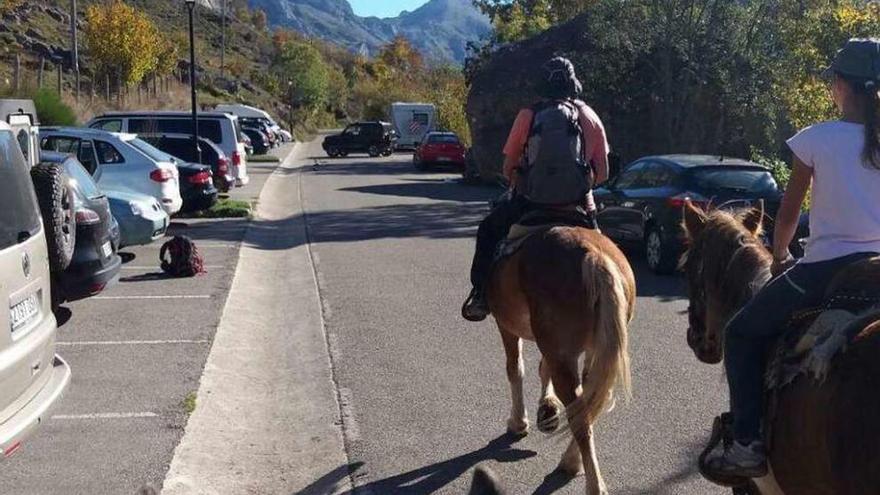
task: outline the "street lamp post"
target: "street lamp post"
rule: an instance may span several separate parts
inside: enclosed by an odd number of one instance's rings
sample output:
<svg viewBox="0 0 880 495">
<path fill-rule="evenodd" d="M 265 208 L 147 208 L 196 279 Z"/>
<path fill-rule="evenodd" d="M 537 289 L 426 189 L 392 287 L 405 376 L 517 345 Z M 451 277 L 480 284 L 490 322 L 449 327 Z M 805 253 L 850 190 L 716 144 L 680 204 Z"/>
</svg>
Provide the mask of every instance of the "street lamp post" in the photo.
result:
<svg viewBox="0 0 880 495">
<path fill-rule="evenodd" d="M 288 97 L 289 109 L 288 118 L 289 129 L 291 133 L 293 133 L 294 123 L 294 118 L 293 114 L 294 108 L 294 104 L 293 81 L 288 79 Z"/>
<path fill-rule="evenodd" d="M 193 146 L 195 147 L 197 162 L 201 164 L 201 153 L 199 145 L 199 132 L 197 106 L 196 79 L 195 45 L 194 38 L 194 16 L 195 0 L 185 0 L 189 13 L 189 29 L 190 51 L 190 76 L 191 94 L 192 116 L 193 138 Z"/>
</svg>

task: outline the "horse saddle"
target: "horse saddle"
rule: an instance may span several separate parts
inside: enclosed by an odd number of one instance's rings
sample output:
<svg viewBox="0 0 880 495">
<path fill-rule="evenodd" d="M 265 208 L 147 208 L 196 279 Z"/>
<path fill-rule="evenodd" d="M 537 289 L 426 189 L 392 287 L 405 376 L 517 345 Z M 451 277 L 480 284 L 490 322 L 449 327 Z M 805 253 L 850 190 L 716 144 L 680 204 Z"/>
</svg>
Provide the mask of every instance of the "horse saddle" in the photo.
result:
<svg viewBox="0 0 880 495">
<path fill-rule="evenodd" d="M 594 221 L 591 214 L 581 207 L 539 209 L 530 211 L 523 215 L 518 222 L 510 228 L 507 238 L 500 243 L 496 251 L 495 263 L 513 255 L 520 249 L 527 239 L 536 234 L 542 233 L 556 227 L 578 227 L 590 229 L 594 228 Z"/>
<path fill-rule="evenodd" d="M 880 256 L 856 262 L 846 267 L 837 275 L 829 286 L 825 302 L 821 306 L 796 313 L 788 322 L 788 330 L 778 342 L 769 362 L 766 379 L 766 388 L 770 391 L 782 389 L 801 375 L 807 375 L 821 381 L 828 375 L 834 357 L 845 350 L 847 345 L 851 343 L 866 326 L 880 319 L 880 274 Z"/>
</svg>

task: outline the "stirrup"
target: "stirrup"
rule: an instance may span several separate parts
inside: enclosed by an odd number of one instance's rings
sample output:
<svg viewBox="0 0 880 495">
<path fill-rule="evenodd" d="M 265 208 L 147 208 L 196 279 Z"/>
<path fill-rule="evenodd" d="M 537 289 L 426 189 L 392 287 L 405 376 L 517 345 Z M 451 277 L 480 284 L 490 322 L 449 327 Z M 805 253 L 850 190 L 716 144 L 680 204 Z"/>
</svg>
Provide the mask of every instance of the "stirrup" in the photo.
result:
<svg viewBox="0 0 880 495">
<path fill-rule="evenodd" d="M 475 287 L 471 291 L 468 297 L 462 306 L 461 311 L 461 315 L 465 320 L 473 322 L 480 322 L 485 320 L 489 314 L 489 310 L 484 301 L 482 305 L 475 307 L 475 302 L 479 293 Z M 478 312 L 473 311 L 477 308 Z"/>
</svg>

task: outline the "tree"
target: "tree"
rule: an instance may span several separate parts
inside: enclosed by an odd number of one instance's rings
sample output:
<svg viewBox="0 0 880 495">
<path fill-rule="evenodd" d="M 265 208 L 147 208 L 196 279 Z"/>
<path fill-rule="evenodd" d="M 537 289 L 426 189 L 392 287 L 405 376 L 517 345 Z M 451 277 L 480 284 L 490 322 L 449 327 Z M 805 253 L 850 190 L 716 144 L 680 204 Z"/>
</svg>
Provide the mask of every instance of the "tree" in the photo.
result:
<svg viewBox="0 0 880 495">
<path fill-rule="evenodd" d="M 291 97 L 296 105 L 314 113 L 327 102 L 330 80 L 329 70 L 320 53 L 310 42 L 290 41 L 283 45 L 276 58 L 276 67 L 277 76 L 282 82 L 282 89 L 286 86 L 282 81 L 289 81 L 291 94 L 287 98 Z"/>
<path fill-rule="evenodd" d="M 253 13 L 252 18 L 252 22 L 255 28 L 260 31 L 264 31 L 267 27 L 268 21 L 266 13 L 261 9 L 256 9 Z"/>
<path fill-rule="evenodd" d="M 121 0 L 112 0 L 105 4 L 90 4 L 86 11 L 85 39 L 88 50 L 98 67 L 98 72 L 104 74 L 114 74 L 120 83 L 126 85 L 136 84 L 142 81 L 145 75 L 155 70 L 159 63 L 160 54 L 167 56 L 172 51 L 163 39 L 155 25 L 145 14 L 126 4 Z"/>
</svg>

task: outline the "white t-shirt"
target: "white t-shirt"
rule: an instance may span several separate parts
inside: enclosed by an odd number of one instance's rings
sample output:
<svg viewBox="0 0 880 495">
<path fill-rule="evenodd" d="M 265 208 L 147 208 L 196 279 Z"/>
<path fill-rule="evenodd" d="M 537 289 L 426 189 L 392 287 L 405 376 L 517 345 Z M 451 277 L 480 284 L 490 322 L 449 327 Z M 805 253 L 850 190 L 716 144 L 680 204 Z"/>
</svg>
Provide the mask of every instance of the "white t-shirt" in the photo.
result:
<svg viewBox="0 0 880 495">
<path fill-rule="evenodd" d="M 813 170 L 813 184 L 810 217 L 810 235 L 805 250 L 804 263 L 819 262 L 861 252 L 880 252 L 880 171 L 867 164 L 862 156 L 865 144 L 864 125 L 839 121 L 829 121 L 806 128 L 786 142 L 798 158 Z"/>
</svg>

